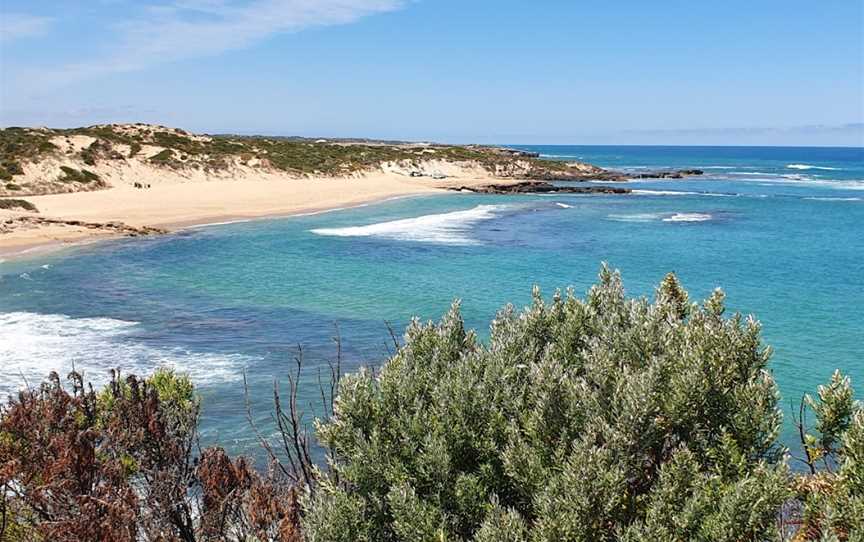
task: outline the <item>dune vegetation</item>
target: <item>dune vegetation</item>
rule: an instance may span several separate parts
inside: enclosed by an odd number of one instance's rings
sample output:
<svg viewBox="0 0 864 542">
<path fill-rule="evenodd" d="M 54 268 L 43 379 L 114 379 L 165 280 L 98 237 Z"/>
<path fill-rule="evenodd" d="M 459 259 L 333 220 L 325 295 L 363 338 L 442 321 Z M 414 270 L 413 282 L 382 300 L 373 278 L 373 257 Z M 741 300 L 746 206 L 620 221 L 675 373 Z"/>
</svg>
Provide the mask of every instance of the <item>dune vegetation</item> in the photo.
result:
<svg viewBox="0 0 864 542">
<path fill-rule="evenodd" d="M 153 125 L 131 124 L 127 125 L 105 125 L 68 129 L 30 128 L 14 127 L 0 129 L 0 180 L 16 186 L 15 190 L 36 194 L 105 188 L 94 169 L 117 173 L 119 168 L 141 165 L 175 171 L 196 171 L 211 174 L 234 172 L 239 168 L 281 173 L 288 176 L 350 176 L 379 169 L 386 163 L 420 163 L 431 160 L 470 165 L 504 176 L 531 174 L 538 177 L 581 176 L 588 172 L 596 174 L 604 170 L 583 164 L 571 166 L 565 162 L 541 159 L 534 154 L 492 147 L 352 140 L 332 140 L 280 137 L 224 135 L 197 135 L 179 129 Z M 0 196 L 10 193 L 9 185 L 0 183 Z M 68 169 L 83 172 L 84 177 L 69 174 Z M 86 171 L 97 177 L 90 179 Z"/>
<path fill-rule="evenodd" d="M 762 343 L 759 324 L 752 318 L 726 313 L 723 293 L 718 290 L 702 303 L 693 302 L 673 274 L 664 278 L 653 300 L 626 298 L 619 274 L 604 267 L 598 282 L 582 300 L 568 290 L 545 300 L 538 291 L 527 309 L 503 308 L 492 323 L 490 340 L 483 342 L 464 326 L 458 303 L 437 323 L 412 322 L 397 352 L 378 371 L 364 370 L 342 377 L 338 357 L 322 390 L 324 416 L 308 431 L 296 404 L 299 361 L 283 402 L 276 387 L 274 413 L 281 439 L 260 438 L 271 463 L 255 467 L 244 457 L 231 458 L 221 448 L 197 449 L 197 422 L 201 404 L 188 377 L 163 369 L 146 378 L 116 376 L 107 388 L 95 391 L 73 373 L 67 386 L 55 374 L 41 387 L 23 391 L 0 409 L 0 536 L 1 540 L 366 541 L 663 541 L 864 540 L 864 407 L 854 399 L 850 379 L 839 372 L 800 405 L 801 446 L 789 451 L 778 440 L 782 422 L 779 392 L 769 370 L 770 349 Z M 312 436 L 327 450 L 326 464 L 314 464 L 309 453 Z"/>
<path fill-rule="evenodd" d="M 37 211 L 36 206 L 30 202 L 22 199 L 4 198 L 0 200 L 0 209 L 32 211 L 33 212 Z"/>
</svg>

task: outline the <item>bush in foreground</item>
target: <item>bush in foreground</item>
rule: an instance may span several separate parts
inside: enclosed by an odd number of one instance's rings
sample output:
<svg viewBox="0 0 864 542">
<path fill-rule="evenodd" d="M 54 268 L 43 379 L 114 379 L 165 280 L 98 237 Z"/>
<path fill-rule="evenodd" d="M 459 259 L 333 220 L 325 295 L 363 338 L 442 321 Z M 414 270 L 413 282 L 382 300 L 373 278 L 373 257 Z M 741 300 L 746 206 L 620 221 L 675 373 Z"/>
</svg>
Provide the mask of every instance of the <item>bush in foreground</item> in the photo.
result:
<svg viewBox="0 0 864 542">
<path fill-rule="evenodd" d="M 187 378 L 163 370 L 148 379 L 116 379 L 98 395 L 73 374 L 71 394 L 62 388 L 56 375 L 38 390 L 24 391 L 0 410 L 0 540 L 306 541 L 661 541 L 864 540 L 864 408 L 854 400 L 850 381 L 838 373 L 801 405 L 799 424 L 808 472 L 791 472 L 788 453 L 776 443 L 781 422 L 776 385 L 765 368 L 771 352 L 761 344 L 759 324 L 740 315 L 724 316 L 723 294 L 718 291 L 700 306 L 692 302 L 672 274 L 658 288 L 655 301 L 625 298 L 619 275 L 606 269 L 583 302 L 569 292 L 545 303 L 537 292 L 533 304 L 519 314 L 508 306 L 495 318 L 488 347 L 465 329 L 457 305 L 437 324 L 412 323 L 400 351 L 377 373 L 364 370 L 340 380 L 338 363 L 331 367 L 334 383 L 323 399 L 329 418 L 316 424 L 321 444 L 329 448 L 327 469 L 311 466 L 302 418 L 296 407 L 299 360 L 285 410 L 274 387 L 280 447 L 261 439 L 272 462 L 270 474 L 262 475 L 244 458 L 231 459 L 220 449 L 196 450 L 198 401 Z"/>
<path fill-rule="evenodd" d="M 116 378 L 101 393 L 85 387 L 79 374 L 70 375 L 71 391 L 65 390 L 56 374 L 37 390 L 23 391 L 0 410 L 0 539 L 4 541 L 87 542 L 184 541 L 262 540 L 299 541 L 299 503 L 293 486 L 259 474 L 243 458 L 232 461 L 218 447 L 201 452 L 197 447 L 198 402 L 189 379 L 161 369 L 148 379 Z"/>
<path fill-rule="evenodd" d="M 800 475 L 794 479 L 792 484 L 800 500 L 804 504 L 799 539 L 826 540 L 864 540 L 864 407 L 855 401 L 850 379 L 836 371 L 827 385 L 818 388 L 818 400 L 806 395 L 801 406 L 801 413 L 798 423 L 805 455 L 803 459 L 810 471 L 810 475 Z M 806 405 L 815 416 L 815 433 L 811 434 L 806 427 Z"/>
<path fill-rule="evenodd" d="M 785 484 L 788 474 L 776 442 L 781 423 L 776 385 L 765 368 L 771 352 L 761 344 L 759 324 L 737 315 L 724 319 L 723 293 L 716 291 L 701 307 L 691 302 L 673 275 L 668 276 L 657 290 L 656 302 L 626 299 L 619 275 L 604 268 L 599 282 L 582 302 L 569 291 L 546 304 L 536 292 L 533 305 L 519 315 L 509 306 L 494 320 L 488 348 L 466 331 L 456 305 L 439 325 L 414 323 L 407 332 L 405 347 L 375 375 L 367 370 L 343 380 L 333 419 L 318 428 L 322 441 L 333 450 L 334 476 L 323 482 L 307 522 L 310 540 L 558 540 L 757 540 L 775 529 L 777 509 L 791 496 Z"/>
</svg>

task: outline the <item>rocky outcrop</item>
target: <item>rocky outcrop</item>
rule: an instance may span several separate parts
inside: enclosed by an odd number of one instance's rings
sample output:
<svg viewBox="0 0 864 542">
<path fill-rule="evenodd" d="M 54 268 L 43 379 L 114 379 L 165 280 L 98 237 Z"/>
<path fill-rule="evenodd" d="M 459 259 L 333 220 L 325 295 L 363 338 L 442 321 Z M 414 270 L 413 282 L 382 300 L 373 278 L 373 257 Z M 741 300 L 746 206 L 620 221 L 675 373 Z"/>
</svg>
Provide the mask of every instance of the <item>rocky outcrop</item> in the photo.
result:
<svg viewBox="0 0 864 542">
<path fill-rule="evenodd" d="M 528 177 L 535 180 L 556 181 L 577 181 L 596 180 L 614 182 L 622 182 L 634 179 L 681 179 L 692 176 L 702 175 L 703 171 L 698 169 L 662 170 L 634 173 L 629 173 L 604 169 L 590 164 L 576 162 L 567 164 L 567 169 L 535 167 Z"/>
<path fill-rule="evenodd" d="M 683 169 L 681 170 L 676 170 L 645 172 L 637 174 L 633 174 L 629 175 L 629 178 L 642 179 L 681 179 L 686 177 L 703 175 L 704 171 L 697 169 Z"/>
<path fill-rule="evenodd" d="M 523 158 L 538 158 L 541 156 L 539 152 L 526 151 L 517 149 L 498 147 L 487 147 L 486 149 L 491 152 L 501 156 L 505 156 Z M 473 145 L 468 148 L 482 148 L 484 147 L 473 146 Z"/>
<path fill-rule="evenodd" d="M 161 228 L 145 226 L 139 227 L 131 226 L 121 222 L 113 222 L 101 223 L 76 220 L 67 220 L 33 216 L 13 216 L 0 221 L 0 233 L 7 233 L 20 228 L 36 227 L 46 225 L 63 226 L 101 231 L 106 233 L 129 237 L 134 237 L 165 234 L 169 231 Z"/>
<path fill-rule="evenodd" d="M 590 186 L 561 186 L 543 181 L 525 181 L 516 183 L 502 184 L 493 184 L 476 187 L 469 187 L 465 186 L 451 189 L 452 190 L 485 194 L 527 194 L 550 193 L 575 194 L 630 194 L 632 190 L 625 188 L 598 185 Z"/>
</svg>

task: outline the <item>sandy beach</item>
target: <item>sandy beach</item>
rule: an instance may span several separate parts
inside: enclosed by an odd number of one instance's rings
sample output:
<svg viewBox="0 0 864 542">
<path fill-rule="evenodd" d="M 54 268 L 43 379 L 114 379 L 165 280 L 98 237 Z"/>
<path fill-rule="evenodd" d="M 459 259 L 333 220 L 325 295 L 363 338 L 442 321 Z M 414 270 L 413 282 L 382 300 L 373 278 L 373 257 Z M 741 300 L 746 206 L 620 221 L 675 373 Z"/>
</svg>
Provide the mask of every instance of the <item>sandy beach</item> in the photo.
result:
<svg viewBox="0 0 864 542">
<path fill-rule="evenodd" d="M 489 183 L 492 177 L 479 174 L 436 180 L 426 177 L 413 177 L 391 172 L 377 172 L 355 177 L 315 178 L 292 178 L 282 175 L 265 173 L 240 180 L 225 179 L 182 181 L 160 179 L 143 190 L 125 182 L 104 190 L 27 197 L 39 210 L 39 214 L 0 210 L 0 221 L 23 216 L 83 222 L 88 225 L 50 224 L 17 224 L 0 234 L 0 256 L 7 259 L 60 248 L 72 243 L 90 242 L 119 236 L 118 232 L 92 225 L 120 222 L 133 227 L 152 227 L 173 230 L 208 223 L 274 216 L 285 216 L 352 206 L 396 197 L 438 192 L 452 186 L 472 186 Z"/>
</svg>

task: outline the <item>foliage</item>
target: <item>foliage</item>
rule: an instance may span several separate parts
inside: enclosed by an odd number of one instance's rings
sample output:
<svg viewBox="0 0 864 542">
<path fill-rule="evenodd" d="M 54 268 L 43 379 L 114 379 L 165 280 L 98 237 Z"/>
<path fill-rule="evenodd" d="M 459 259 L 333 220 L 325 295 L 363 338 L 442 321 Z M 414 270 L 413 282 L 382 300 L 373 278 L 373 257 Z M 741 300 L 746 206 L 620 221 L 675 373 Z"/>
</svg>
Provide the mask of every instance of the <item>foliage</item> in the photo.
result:
<svg viewBox="0 0 864 542">
<path fill-rule="evenodd" d="M 86 165 L 95 166 L 98 159 L 121 159 L 125 157 L 115 150 L 110 141 L 102 139 L 96 139 L 89 145 L 81 150 L 79 154 L 81 159 Z"/>
<path fill-rule="evenodd" d="M 134 541 L 138 499 L 122 467 L 111 455 L 104 453 L 98 434 L 92 430 L 96 419 L 95 397 L 85 390 L 79 377 L 72 377 L 73 393 L 67 393 L 60 385 L 58 376 L 54 374 L 40 389 L 21 392 L 17 401 L 13 400 L 4 408 L 0 429 L 0 481 L 6 506 L 17 511 L 15 527 L 47 540 L 65 541 L 80 540 L 103 540 Z"/>
<path fill-rule="evenodd" d="M 203 452 L 198 470 L 202 488 L 202 512 L 200 532 L 202 540 L 224 540 L 228 539 L 240 541 L 252 540 L 265 541 L 301 542 L 299 493 L 296 486 L 273 474 L 265 477 L 256 472 L 244 457 L 232 461 L 221 448 L 212 448 Z"/>
<path fill-rule="evenodd" d="M 76 155 L 86 166 L 94 166 L 100 158 L 125 159 L 137 156 L 145 144 L 162 148 L 148 160 L 160 166 L 177 169 L 196 168 L 212 171 L 224 170 L 234 163 L 246 164 L 254 158 L 265 167 L 270 167 L 297 175 L 345 175 L 371 170 L 386 162 L 402 162 L 416 164 L 429 159 L 476 164 L 493 171 L 499 166 L 506 166 L 518 161 L 532 164 L 538 175 L 548 177 L 569 171 L 570 167 L 565 162 L 503 153 L 494 148 L 434 144 L 424 145 L 356 140 L 320 142 L 302 138 L 225 136 L 197 137 L 180 130 L 148 125 L 104 125 L 80 128 L 52 130 L 46 129 L 11 128 L 0 131 L 0 164 L 8 167 L 0 167 L 0 180 L 10 180 L 20 169 L 20 161 L 35 161 L 46 155 L 59 155 L 59 149 L 49 141 L 53 137 L 85 136 L 95 139 Z M 116 144 L 129 146 L 128 154 L 122 154 L 115 149 Z"/>
<path fill-rule="evenodd" d="M 50 136 L 44 132 L 15 127 L 0 129 L 0 180 L 7 181 L 13 180 L 13 176 L 23 174 L 21 162 L 25 160 L 31 160 L 55 151 L 56 147 L 50 142 Z"/>
<path fill-rule="evenodd" d="M 332 473 L 322 481 L 306 519 L 309 540 L 488 540 L 508 536 L 516 540 L 761 540 L 776 536 L 776 512 L 789 495 L 781 450 L 775 443 L 781 423 L 776 386 L 765 367 L 771 352 L 761 344 L 759 323 L 736 315 L 724 318 L 723 293 L 717 290 L 701 307 L 692 302 L 671 274 L 658 289 L 655 302 L 626 299 L 619 275 L 605 268 L 585 300 L 557 293 L 548 305 L 535 290 L 534 303 L 519 315 L 508 305 L 493 322 L 489 347 L 464 328 L 457 303 L 439 324 L 411 324 L 403 348 L 376 374 L 364 370 L 343 380 L 333 417 L 317 427 L 322 442 L 332 449 Z"/>
<path fill-rule="evenodd" d="M 297 405 L 303 352 L 297 357 L 284 407 L 277 382 L 273 389 L 278 446 L 259 432 L 247 400 L 248 419 L 271 461 L 269 471 L 256 470 L 246 457 L 231 458 L 221 448 L 197 449 L 198 398 L 187 376 L 162 368 L 146 379 L 115 377 L 97 393 L 72 372 L 68 391 L 55 373 L 37 390 L 27 389 L 0 407 L 0 540 L 223 541 L 249 542 L 418 541 L 532 542 L 551 541 L 864 541 L 864 406 L 855 401 L 850 379 L 837 372 L 814 396 L 803 399 L 799 424 L 809 473 L 792 473 L 776 440 L 781 422 L 776 387 L 766 367 L 771 351 L 761 343 L 759 323 L 739 315 L 726 316 L 721 290 L 700 305 L 693 302 L 674 275 L 666 276 L 653 299 L 626 299 L 619 274 L 605 267 L 583 301 L 569 291 L 545 301 L 535 289 L 533 303 L 521 312 L 507 305 L 494 319 L 488 345 L 464 328 L 457 302 L 439 323 L 411 323 L 403 345 L 378 373 L 365 369 L 341 379 L 341 349 L 330 369 L 330 387 L 320 382 L 326 420 L 315 421 L 317 433 L 328 454 L 326 469 L 311 463 L 305 423 Z"/>
<path fill-rule="evenodd" d="M 81 158 L 84 163 L 90 166 L 95 166 L 98 155 L 98 148 L 94 146 L 98 141 L 98 140 L 89 146 L 81 150 L 80 155 Z"/>
<path fill-rule="evenodd" d="M 19 209 L 25 210 L 27 211 L 38 212 L 37 207 L 32 203 L 26 200 L 21 199 L 7 198 L 0 198 L 0 209 L 6 209 L 10 210 Z"/>
<path fill-rule="evenodd" d="M 70 374 L 71 392 L 64 389 L 56 373 L 37 390 L 25 390 L 0 410 L 0 540 L 103 541 L 192 541 L 252 540 L 299 541 L 299 505 L 292 485 L 256 473 L 242 458 L 233 463 L 220 449 L 203 451 L 200 464 L 196 452 L 199 402 L 187 377 L 161 369 L 148 379 L 114 377 L 109 385 L 98 393 L 86 387 L 77 373 Z"/>
<path fill-rule="evenodd" d="M 864 406 L 855 401 L 850 379 L 836 370 L 829 383 L 818 388 L 818 399 L 806 395 L 802 402 L 799 426 L 805 455 L 804 459 L 811 471 L 810 475 L 798 477 L 793 484 L 804 505 L 803 526 L 800 530 L 798 540 L 864 540 Z M 811 434 L 806 427 L 805 405 L 816 418 L 815 428 L 816 434 Z M 821 465 L 823 470 L 817 473 L 816 468 Z"/>
<path fill-rule="evenodd" d="M 14 175 L 20 175 L 24 173 L 22 167 L 17 161 L 6 159 L 0 161 L 0 180 L 12 180 Z"/>
<path fill-rule="evenodd" d="M 140 143 L 136 141 L 133 141 L 130 145 L 129 158 L 132 158 L 138 154 L 142 149 L 142 147 Z"/>
<path fill-rule="evenodd" d="M 150 157 L 149 159 L 151 162 L 163 164 L 168 164 L 174 161 L 174 152 L 170 149 L 165 149 Z"/>
<path fill-rule="evenodd" d="M 11 127 L 0 130 L 0 162 L 6 163 L 16 163 L 22 159 L 32 159 L 56 150 L 56 146 L 51 143 L 50 139 L 54 134 L 47 130 L 39 130 L 17 127 Z"/>
<path fill-rule="evenodd" d="M 98 185 L 105 184 L 98 175 L 86 169 L 79 170 L 66 166 L 61 166 L 60 168 L 63 174 L 58 180 L 59 182 L 66 183 L 77 183 L 88 184 L 92 183 Z"/>
</svg>

